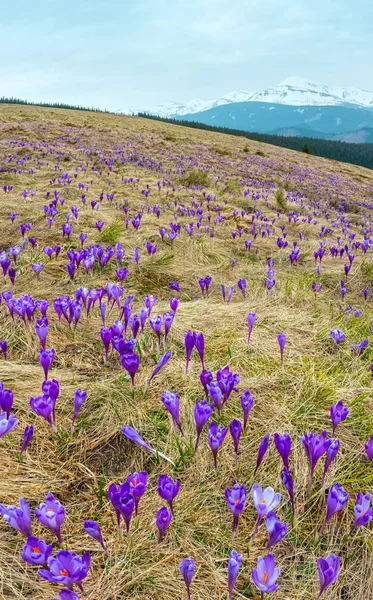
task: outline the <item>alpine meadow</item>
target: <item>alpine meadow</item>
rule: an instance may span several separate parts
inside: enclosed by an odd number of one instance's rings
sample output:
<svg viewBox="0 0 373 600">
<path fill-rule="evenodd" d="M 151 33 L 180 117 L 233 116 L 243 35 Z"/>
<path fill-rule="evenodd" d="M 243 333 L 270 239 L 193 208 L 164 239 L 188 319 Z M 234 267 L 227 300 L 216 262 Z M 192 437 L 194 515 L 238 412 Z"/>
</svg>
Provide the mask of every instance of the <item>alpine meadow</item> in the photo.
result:
<svg viewBox="0 0 373 600">
<path fill-rule="evenodd" d="M 2 103 L 0 107 L 0 271 L 2 275 L 0 317 L 0 598 L 6 600 L 225 600 L 365 600 L 373 597 L 372 491 L 373 487 L 373 235 L 373 170 L 239 137 L 150 119 L 96 112 Z"/>
</svg>

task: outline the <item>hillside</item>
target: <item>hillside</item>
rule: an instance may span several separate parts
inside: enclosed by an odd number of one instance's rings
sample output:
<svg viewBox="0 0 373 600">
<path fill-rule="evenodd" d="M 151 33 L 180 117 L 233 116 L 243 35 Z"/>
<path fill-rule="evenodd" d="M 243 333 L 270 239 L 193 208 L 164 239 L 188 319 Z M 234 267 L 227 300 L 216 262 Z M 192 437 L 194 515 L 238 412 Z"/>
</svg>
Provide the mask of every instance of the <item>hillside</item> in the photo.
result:
<svg viewBox="0 0 373 600">
<path fill-rule="evenodd" d="M 12 410 L 19 424 L 0 438 L 0 505 L 18 505 L 21 497 L 31 506 L 32 534 L 58 549 L 90 553 L 91 565 L 83 582 L 84 597 L 76 583 L 67 600 L 185 600 L 186 592 L 178 564 L 188 556 L 196 563 L 191 589 L 192 600 L 227 598 L 227 559 L 234 548 L 243 558 L 232 598 L 261 599 L 250 574 L 260 556 L 266 556 L 267 535 L 264 502 L 252 502 L 251 486 L 271 487 L 282 497 L 274 508 L 281 523 L 287 523 L 286 536 L 270 548 L 280 572 L 273 600 L 315 600 L 320 592 L 316 561 L 333 553 L 340 557 L 339 579 L 321 596 L 327 600 L 364 600 L 373 596 L 372 531 L 368 518 L 353 531 L 356 498 L 373 490 L 373 446 L 369 457 L 364 447 L 373 434 L 372 347 L 373 266 L 372 261 L 373 171 L 240 137 L 139 118 L 90 112 L 0 104 L 0 264 L 4 274 L 0 312 L 0 341 L 7 341 L 6 361 L 0 352 L 0 382 L 15 395 Z M 0 520 L 0 598 L 49 600 L 56 597 L 63 586 L 50 583 L 20 557 L 26 536 Z M 300 437 L 326 430 L 325 452 L 333 437 L 341 442 L 322 482 L 326 455 L 322 453 L 309 486 L 309 465 Z M 158 494 L 158 478 L 162 473 L 181 483 L 173 504 L 174 514 L 162 542 L 157 545 L 156 513 L 168 500 Z M 65 509 L 59 547 L 56 534 L 33 514 L 51 491 Z M 210 421 L 228 428 L 234 419 L 244 420 L 243 408 L 251 413 L 240 439 L 237 459 L 230 430 L 218 450 L 216 470 L 210 445 L 219 437 Z M 144 470 L 149 480 L 136 517 L 131 485 L 109 499 L 107 489 Z M 284 463 L 274 443 L 275 433 L 291 435 L 289 471 L 294 482 L 294 505 L 283 482 Z M 349 495 L 318 536 L 326 515 L 327 497 L 338 482 Z M 212 411 L 196 450 L 195 404 L 207 395 Z M 350 412 L 333 433 L 329 412 L 340 399 Z M 99 523 L 107 552 L 83 530 L 86 518 Z M 246 487 L 246 499 L 228 505 L 225 494 L 236 482 Z M 136 429 L 146 444 L 133 443 L 120 429 L 127 424 Z M 20 458 L 19 454 L 26 425 L 35 427 L 33 438 Z M 256 458 L 269 433 L 269 447 L 259 466 Z M 69 580 L 68 564 L 57 569 L 61 584 Z M 240 510 L 237 532 L 232 537 L 232 510 Z M 329 332 L 340 329 L 346 337 L 337 344 Z M 9 398 L 0 387 L 0 404 L 5 412 Z M 122 515 L 132 515 L 128 539 Z M 287 336 L 281 360 L 278 334 Z M 53 358 L 47 376 L 39 362 Z M 0 432 L 6 432 L 6 417 L 0 417 Z M 39 354 L 43 345 L 56 354 Z M 175 425 L 165 406 L 173 406 Z M 248 313 L 253 330 L 248 341 Z M 137 474 L 130 484 L 138 490 Z M 121 520 L 121 535 L 117 530 L 117 515 Z M 185 338 L 190 354 L 187 368 Z M 165 363 L 153 374 L 162 356 Z"/>
</svg>

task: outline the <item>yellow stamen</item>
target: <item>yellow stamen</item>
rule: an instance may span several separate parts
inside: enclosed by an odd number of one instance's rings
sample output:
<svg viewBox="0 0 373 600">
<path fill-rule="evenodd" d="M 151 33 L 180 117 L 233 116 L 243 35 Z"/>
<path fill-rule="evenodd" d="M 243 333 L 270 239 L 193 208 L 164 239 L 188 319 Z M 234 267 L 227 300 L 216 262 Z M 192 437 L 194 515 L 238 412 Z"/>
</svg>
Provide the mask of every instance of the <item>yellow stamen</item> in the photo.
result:
<svg viewBox="0 0 373 600">
<path fill-rule="evenodd" d="M 60 575 L 63 576 L 67 577 L 69 574 L 67 570 L 65 569 L 61 570 L 60 571 Z"/>
<path fill-rule="evenodd" d="M 268 573 L 265 571 L 263 574 L 263 581 L 265 584 L 268 578 Z"/>
</svg>

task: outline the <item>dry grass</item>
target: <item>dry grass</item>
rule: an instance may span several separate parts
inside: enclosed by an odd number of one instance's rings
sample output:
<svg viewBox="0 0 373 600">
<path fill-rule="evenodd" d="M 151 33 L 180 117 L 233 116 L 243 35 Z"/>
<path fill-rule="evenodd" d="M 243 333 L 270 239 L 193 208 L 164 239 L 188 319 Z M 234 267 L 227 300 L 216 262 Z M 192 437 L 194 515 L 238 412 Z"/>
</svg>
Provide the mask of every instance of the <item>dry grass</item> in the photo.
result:
<svg viewBox="0 0 373 600">
<path fill-rule="evenodd" d="M 369 284 L 369 260 L 358 251 L 347 284 L 347 303 L 364 311 L 362 317 L 346 317 L 339 308 L 339 285 L 344 261 L 330 259 L 327 249 L 322 265 L 323 290 L 315 300 L 310 286 L 315 277 L 313 252 L 318 246 L 320 225 L 330 227 L 337 214 L 331 207 L 329 221 L 320 210 L 345 199 L 371 203 L 373 192 L 373 173 L 358 167 L 340 168 L 340 164 L 250 141 L 250 154 L 243 152 L 241 139 L 138 119 L 78 112 L 2 105 L 0 109 L 0 165 L 7 168 L 9 152 L 21 173 L 0 171 L 0 183 L 14 186 L 12 193 L 0 195 L 1 250 L 21 241 L 17 226 L 28 221 L 39 244 L 34 251 L 28 245 L 17 261 L 16 296 L 26 293 L 51 301 L 56 295 L 72 294 L 78 286 L 98 287 L 115 281 L 114 263 L 90 277 L 80 271 L 73 286 L 65 272 L 67 240 L 58 259 L 47 260 L 41 248 L 61 241 L 61 227 L 72 204 L 81 210 L 70 242 L 77 248 L 77 233 L 88 232 L 88 243 L 114 244 L 121 240 L 129 259 L 137 246 L 141 251 L 140 270 L 130 264 L 124 292 L 135 294 L 134 307 L 137 312 L 148 292 L 158 296 L 154 314 L 166 312 L 172 294 L 167 285 L 175 279 L 181 284 L 181 301 L 167 345 L 174 357 L 144 394 L 144 385 L 153 369 L 156 343 L 148 325 L 141 343 L 143 360 L 132 399 L 128 379 L 115 356 L 105 368 L 99 333 L 101 322 L 97 311 L 87 320 L 83 315 L 75 334 L 49 310 L 50 328 L 48 346 L 57 349 L 51 375 L 60 381 L 61 393 L 57 407 L 59 432 L 55 435 L 29 408 L 29 397 L 40 393 L 42 375 L 38 360 L 38 341 L 32 326 L 12 322 L 3 304 L 0 315 L 0 338 L 9 342 L 9 361 L 0 361 L 0 380 L 14 391 L 19 428 L 0 441 L 1 471 L 0 502 L 12 505 L 21 495 L 35 508 L 51 490 L 66 507 L 67 517 L 62 529 L 64 547 L 79 552 L 90 549 L 93 563 L 85 586 L 90 600 L 162 600 L 186 597 L 177 567 L 186 555 L 195 559 L 197 570 L 192 586 L 194 600 L 226 598 L 226 566 L 231 546 L 231 515 L 224 499 L 224 490 L 236 478 L 250 489 L 255 481 L 265 487 L 270 485 L 283 494 L 279 512 L 282 521 L 290 518 L 288 499 L 280 479 L 281 463 L 272 444 L 255 480 L 253 474 L 259 441 L 266 432 L 289 432 L 295 442 L 290 463 L 296 479 L 297 523 L 274 552 L 281 574 L 277 600 L 311 600 L 317 597 L 316 558 L 334 552 L 343 558 L 339 582 L 324 595 L 330 600 L 362 600 L 373 596 L 372 533 L 365 527 L 349 539 L 355 494 L 373 490 L 372 465 L 364 460 L 363 444 L 372 433 L 373 398 L 369 365 L 370 349 L 361 360 L 345 345 L 339 353 L 329 340 L 329 329 L 340 326 L 353 344 L 368 334 L 371 301 L 364 308 L 361 290 Z M 228 436 L 218 456 L 218 469 L 215 473 L 205 431 L 197 455 L 181 455 L 160 398 L 161 392 L 175 389 L 181 397 L 181 414 L 187 442 L 194 439 L 193 405 L 201 395 L 198 357 L 193 356 L 189 376 L 185 375 L 183 340 L 188 328 L 205 333 L 207 365 L 213 373 L 226 364 L 241 377 L 240 390 L 251 389 L 255 399 L 249 429 L 242 439 L 239 467 L 235 474 L 232 441 Z M 0 522 L 0 598 L 49 600 L 58 593 L 19 558 L 23 537 Z M 350 406 L 350 418 L 337 429 L 342 448 L 329 472 L 324 490 L 319 487 L 320 465 L 311 497 L 305 495 L 307 464 L 297 437 L 307 431 L 330 430 L 328 406 L 341 398 Z M 173 220 L 174 199 L 186 207 L 203 199 L 202 194 L 216 194 L 226 220 L 216 226 L 214 239 L 202 233 L 189 238 L 185 232 L 172 243 L 160 240 L 157 229 Z M 131 542 L 118 541 L 112 509 L 104 492 L 112 481 L 121 483 L 131 471 L 146 469 L 150 475 L 149 489 L 141 503 L 139 518 L 133 521 Z M 233 546 L 245 555 L 234 598 L 259 598 L 251 582 L 251 569 L 266 545 L 263 527 L 248 556 L 247 550 L 256 517 L 249 498 Z M 154 515 L 163 502 L 157 495 L 157 478 L 162 471 L 180 479 L 182 488 L 175 504 L 176 516 L 161 547 L 156 547 Z M 314 536 L 324 517 L 327 488 L 337 480 L 351 493 L 349 507 L 330 522 L 318 546 Z M 269 219 L 275 219 L 276 235 L 255 238 L 250 255 L 244 249 L 244 239 L 251 239 L 251 217 L 232 217 L 233 210 L 254 210 L 254 204 Z M 126 441 L 119 431 L 123 423 L 132 423 L 148 442 L 174 459 L 177 472 Z M 301 221 L 289 225 L 285 213 L 277 220 L 276 190 L 282 188 L 300 195 L 287 200 L 287 208 L 318 219 L 317 228 Z M 310 238 L 299 241 L 303 258 L 297 267 L 289 268 L 288 250 L 277 250 L 276 241 L 280 224 L 287 225 L 289 248 L 301 231 Z M 161 206 L 161 217 L 145 212 L 139 232 L 123 227 L 124 213 L 114 205 L 127 197 L 130 220 L 143 204 Z M 52 230 L 46 227 L 43 214 L 46 192 L 56 189 L 65 200 Z M 84 532 L 83 522 L 87 517 L 99 520 L 111 555 L 107 558 Z M 74 434 L 69 433 L 73 393 L 78 386 L 89 392 Z M 223 305 L 218 284 L 235 285 L 241 276 L 249 280 L 246 301 L 236 288 L 231 306 Z M 263 286 L 267 256 L 275 258 L 276 291 L 267 296 Z M 22 461 L 17 457 L 24 425 L 34 423 L 36 434 Z M 241 414 L 238 393 L 226 405 L 221 418 L 224 425 Z M 49 185 L 50 179 L 67 169 L 72 175 L 77 167 L 78 176 L 70 186 Z M 213 277 L 212 292 L 208 300 L 201 299 L 197 279 L 208 274 Z M 287 336 L 285 369 L 280 369 L 276 335 L 282 330 Z M 246 343 L 246 316 L 253 309 L 258 315 L 249 352 Z M 115 202 L 102 201 L 99 212 L 91 212 L 90 201 L 114 190 Z M 358 240 L 362 238 L 360 223 L 369 210 L 363 208 L 350 219 Z M 46 264 L 39 284 L 30 268 L 37 259 Z M 52 542 L 53 536 L 34 519 L 34 533 Z M 77 182 L 88 184 L 87 204 L 82 208 Z M 149 239 L 158 244 L 158 253 L 147 257 L 144 244 Z M 37 190 L 33 200 L 21 198 L 24 188 Z M 158 193 L 157 180 L 175 181 Z M 197 219 L 186 214 L 178 219 L 183 226 Z M 335 227 L 335 233 L 321 239 L 334 243 L 341 230 Z M 232 240 L 231 232 L 241 226 L 246 233 Z M 94 225 L 98 218 L 106 223 L 100 235 Z M 20 213 L 14 226 L 9 223 L 9 212 Z M 210 186 L 197 189 L 201 173 L 208 173 L 202 183 Z M 147 200 L 141 193 L 148 183 L 152 192 Z M 118 316 L 115 308 L 107 320 L 110 325 Z M 122 178 L 140 178 L 132 184 L 122 183 Z M 258 201 L 251 194 L 265 191 Z M 94 163 L 102 176 L 92 173 Z M 59 156 L 61 172 L 54 168 Z M 230 259 L 239 260 L 232 270 Z"/>
</svg>

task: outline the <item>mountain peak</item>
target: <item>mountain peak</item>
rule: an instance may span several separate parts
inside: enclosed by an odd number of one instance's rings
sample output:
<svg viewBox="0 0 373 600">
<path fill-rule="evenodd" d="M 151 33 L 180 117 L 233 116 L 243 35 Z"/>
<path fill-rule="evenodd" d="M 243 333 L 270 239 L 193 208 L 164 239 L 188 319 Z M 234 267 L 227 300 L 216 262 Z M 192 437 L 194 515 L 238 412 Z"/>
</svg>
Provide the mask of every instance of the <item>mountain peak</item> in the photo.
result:
<svg viewBox="0 0 373 600">
<path fill-rule="evenodd" d="M 321 88 L 326 87 L 316 82 L 312 82 L 302 77 L 293 76 L 287 78 L 280 83 L 278 87 L 282 87 L 283 86 L 300 88 L 304 89 Z"/>
</svg>

